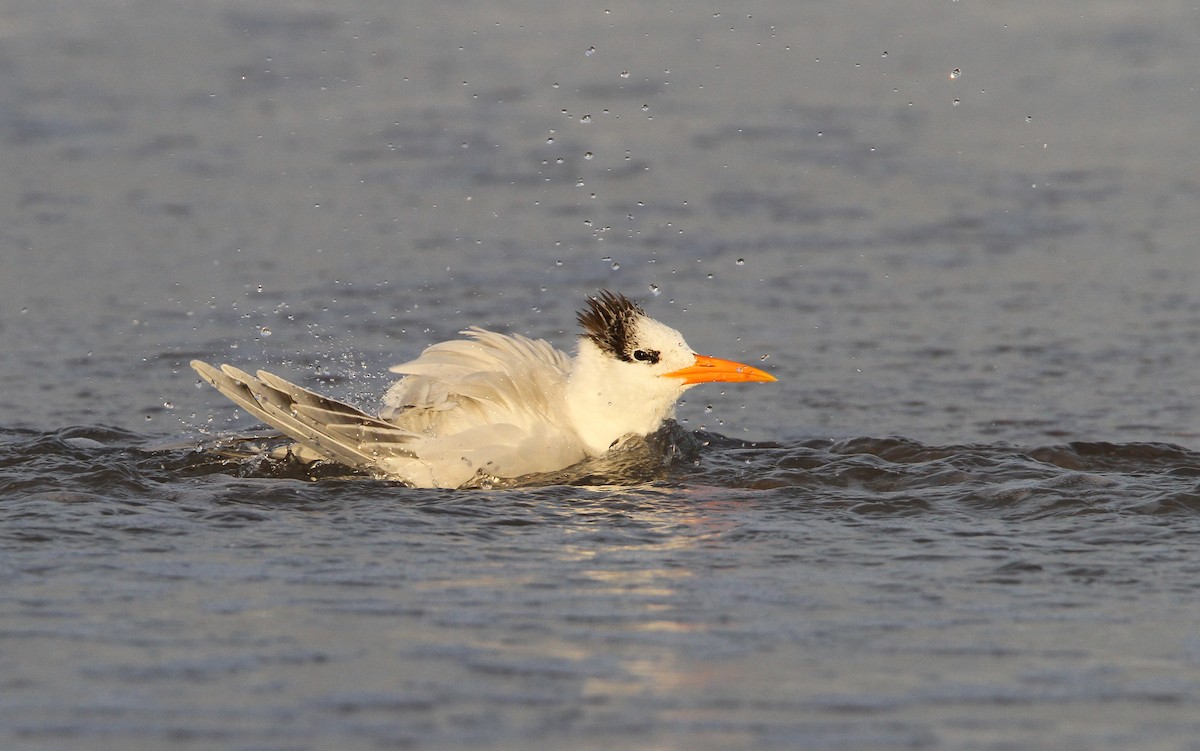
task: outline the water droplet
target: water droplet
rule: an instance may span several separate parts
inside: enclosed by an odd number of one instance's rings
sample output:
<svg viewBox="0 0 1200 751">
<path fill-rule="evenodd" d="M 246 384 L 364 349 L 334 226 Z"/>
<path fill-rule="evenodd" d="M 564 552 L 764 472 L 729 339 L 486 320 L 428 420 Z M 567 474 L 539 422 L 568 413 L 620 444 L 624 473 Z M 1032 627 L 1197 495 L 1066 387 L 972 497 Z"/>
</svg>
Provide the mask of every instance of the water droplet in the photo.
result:
<svg viewBox="0 0 1200 751">
<path fill-rule="evenodd" d="M 952 81 L 961 77 L 961 71 L 959 68 L 955 68 L 950 72 L 949 76 Z"/>
<path fill-rule="evenodd" d="M 1031 123 L 1032 121 L 1032 116 L 1026 116 L 1025 120 L 1027 123 Z"/>
<path fill-rule="evenodd" d="M 613 261 L 611 265 L 611 269 L 615 271 L 620 269 L 620 265 L 619 262 Z"/>
<path fill-rule="evenodd" d="M 172 401 L 165 401 L 163 404 L 164 408 L 169 410 L 174 409 L 174 405 L 175 406 Z"/>
<path fill-rule="evenodd" d="M 589 57 L 593 56 L 596 52 L 596 48 L 593 46 L 591 46 L 586 50 L 585 55 Z"/>
<path fill-rule="evenodd" d="M 269 337 L 273 333 L 269 327 L 263 326 L 260 330 L 260 334 L 265 337 Z"/>
<path fill-rule="evenodd" d="M 739 266 L 744 266 L 745 262 L 744 258 L 738 258 L 735 263 Z"/>
<path fill-rule="evenodd" d="M 579 118 L 579 122 L 586 124 L 592 122 L 592 116 L 589 114 L 585 114 Z"/>
<path fill-rule="evenodd" d="M 620 73 L 620 77 L 626 79 L 630 77 L 630 72 L 628 71 L 623 71 Z"/>
<path fill-rule="evenodd" d="M 956 107 L 960 105 L 961 101 L 960 99 L 956 98 L 955 100 L 954 98 L 952 105 Z"/>
<path fill-rule="evenodd" d="M 649 290 L 654 296 L 658 296 L 661 292 L 659 288 L 656 284 L 649 284 Z"/>
<path fill-rule="evenodd" d="M 593 153 L 589 151 L 585 153 L 584 158 L 586 160 L 592 160 L 594 157 Z"/>
<path fill-rule="evenodd" d="M 712 412 L 714 407 L 710 404 L 704 408 L 704 412 L 707 414 Z"/>
</svg>

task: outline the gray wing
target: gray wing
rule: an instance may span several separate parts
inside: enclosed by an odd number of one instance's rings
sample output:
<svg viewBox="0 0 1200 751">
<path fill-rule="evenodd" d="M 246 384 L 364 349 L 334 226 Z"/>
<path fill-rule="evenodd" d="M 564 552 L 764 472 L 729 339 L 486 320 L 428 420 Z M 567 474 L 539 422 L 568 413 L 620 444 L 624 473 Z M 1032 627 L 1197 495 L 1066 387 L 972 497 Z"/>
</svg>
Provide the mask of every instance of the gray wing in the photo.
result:
<svg viewBox="0 0 1200 751">
<path fill-rule="evenodd" d="M 230 365 L 222 365 L 219 369 L 196 359 L 190 365 L 203 379 L 248 413 L 274 427 L 322 456 L 358 469 L 378 471 L 383 460 L 416 457 L 408 445 L 420 436 L 369 415 L 350 405 L 317 394 L 262 370 L 252 375 Z"/>
</svg>

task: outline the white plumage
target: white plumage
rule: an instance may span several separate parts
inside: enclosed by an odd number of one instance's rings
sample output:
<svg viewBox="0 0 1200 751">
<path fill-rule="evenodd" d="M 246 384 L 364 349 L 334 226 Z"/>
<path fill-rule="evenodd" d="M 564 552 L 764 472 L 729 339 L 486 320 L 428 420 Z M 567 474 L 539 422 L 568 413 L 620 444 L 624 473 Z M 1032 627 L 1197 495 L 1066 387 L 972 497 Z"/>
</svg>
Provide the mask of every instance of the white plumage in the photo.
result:
<svg viewBox="0 0 1200 751">
<path fill-rule="evenodd" d="M 311 454 L 418 487 L 459 487 L 479 477 L 513 478 L 558 470 L 603 453 L 627 434 L 647 436 L 673 415 L 679 396 L 694 384 L 712 381 L 774 381 L 773 376 L 750 366 L 695 354 L 677 331 L 653 319 L 627 297 L 603 291 L 577 316 L 584 332 L 574 359 L 541 340 L 471 328 L 462 331 L 466 338 L 431 345 L 416 359 L 390 369 L 405 376 L 387 390 L 379 416 L 311 392 L 263 370 L 252 375 L 227 364 L 217 368 L 198 360 L 190 363 L 200 376 L 243 409 L 298 441 Z"/>
</svg>

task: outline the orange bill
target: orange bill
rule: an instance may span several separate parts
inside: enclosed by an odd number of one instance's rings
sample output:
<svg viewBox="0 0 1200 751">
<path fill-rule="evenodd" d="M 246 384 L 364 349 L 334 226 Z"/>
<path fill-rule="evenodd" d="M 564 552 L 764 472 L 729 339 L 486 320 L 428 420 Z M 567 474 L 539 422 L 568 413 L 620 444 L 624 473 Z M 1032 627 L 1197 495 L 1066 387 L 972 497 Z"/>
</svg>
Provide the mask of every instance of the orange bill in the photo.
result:
<svg viewBox="0 0 1200 751">
<path fill-rule="evenodd" d="M 663 377 L 680 378 L 688 385 L 709 382 L 772 382 L 777 380 L 774 376 L 752 366 L 732 361 L 701 355 L 695 355 L 695 361 L 692 365 L 664 374 Z"/>
</svg>

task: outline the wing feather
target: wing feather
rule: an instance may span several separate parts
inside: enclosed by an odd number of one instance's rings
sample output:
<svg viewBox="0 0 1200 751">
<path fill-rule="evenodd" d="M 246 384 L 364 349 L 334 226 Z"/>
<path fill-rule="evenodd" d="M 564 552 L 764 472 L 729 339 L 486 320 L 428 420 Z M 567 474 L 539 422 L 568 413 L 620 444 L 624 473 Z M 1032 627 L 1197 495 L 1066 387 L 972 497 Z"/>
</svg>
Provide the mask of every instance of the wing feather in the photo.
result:
<svg viewBox="0 0 1200 751">
<path fill-rule="evenodd" d="M 190 363 L 200 376 L 236 404 L 253 416 L 269 424 L 323 456 L 359 469 L 376 470 L 381 456 L 416 456 L 408 445 L 417 437 L 412 433 L 365 413 L 350 405 L 314 393 L 265 371 L 252 375 L 230 365 L 224 365 L 219 369 L 198 360 Z"/>
<path fill-rule="evenodd" d="M 476 425 L 510 421 L 518 425 L 530 425 L 560 418 L 555 409 L 562 404 L 562 394 L 571 366 L 570 358 L 543 340 L 534 340 L 518 335 L 504 335 L 477 328 L 470 328 L 461 332 L 469 338 L 444 342 L 429 347 L 415 360 L 392 367 L 392 371 L 406 376 L 390 388 L 385 397 L 385 418 L 421 432 L 443 435 L 449 430 L 465 430 Z M 439 411 L 456 413 L 436 415 Z"/>
<path fill-rule="evenodd" d="M 421 487 L 458 487 L 481 475 L 511 477 L 560 469 L 586 457 L 586 449 L 569 424 L 564 395 L 571 367 L 570 358 L 544 341 L 472 328 L 461 332 L 467 337 L 430 346 L 415 360 L 391 368 L 404 376 L 386 392 L 381 417 L 373 417 L 348 404 L 314 393 L 264 370 L 252 375 L 227 364 L 219 368 L 194 360 L 191 366 L 207 381 L 250 414 L 280 430 L 319 455 L 355 467 L 397 478 Z"/>
</svg>

